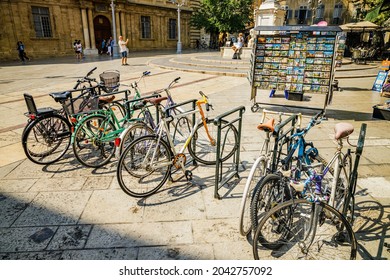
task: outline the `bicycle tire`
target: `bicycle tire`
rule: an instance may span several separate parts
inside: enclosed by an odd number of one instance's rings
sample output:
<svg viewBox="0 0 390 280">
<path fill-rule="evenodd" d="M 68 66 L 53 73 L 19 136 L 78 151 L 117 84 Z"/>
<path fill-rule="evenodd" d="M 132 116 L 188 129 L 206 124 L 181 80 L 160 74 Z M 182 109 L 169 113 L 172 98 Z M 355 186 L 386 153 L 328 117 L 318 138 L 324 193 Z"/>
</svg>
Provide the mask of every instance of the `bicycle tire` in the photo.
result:
<svg viewBox="0 0 390 280">
<path fill-rule="evenodd" d="M 157 192 L 162 187 L 169 177 L 172 165 L 172 152 L 167 142 L 153 135 L 147 135 L 134 140 L 123 152 L 118 162 L 117 169 L 117 179 L 120 186 L 123 191 L 130 196 L 140 198 L 147 197 Z M 161 169 L 152 170 L 152 166 L 146 165 L 145 167 L 141 166 L 146 158 L 149 160 L 155 150 L 157 151 L 160 162 L 170 162 L 171 164 L 164 165 Z"/>
<path fill-rule="evenodd" d="M 146 135 L 153 135 L 155 131 L 146 124 L 142 122 L 137 122 L 135 123 L 134 123 L 128 128 L 124 131 L 124 134 L 122 138 L 121 149 L 121 154 L 127 146 L 134 140 Z"/>
<path fill-rule="evenodd" d="M 71 125 L 67 119 L 60 115 L 47 115 L 39 118 L 29 123 L 23 132 L 22 137 L 22 145 L 25 154 L 29 160 L 35 163 L 44 165 L 53 163 L 62 158 L 69 148 L 71 141 Z"/>
<path fill-rule="evenodd" d="M 206 123 L 211 137 L 216 141 L 214 145 L 211 144 L 206 132 L 203 122 L 197 126 L 194 135 L 191 139 L 188 146 L 188 150 L 191 156 L 197 161 L 203 164 L 208 165 L 216 165 L 217 139 L 217 127 L 213 123 L 214 119 L 207 119 Z M 233 124 L 228 124 L 228 121 L 224 120 L 221 120 L 222 126 L 226 126 L 222 131 L 221 135 L 222 140 L 221 147 L 227 150 L 222 149 L 221 154 L 221 159 L 223 163 L 225 161 L 234 155 L 238 147 L 238 132 Z"/>
<path fill-rule="evenodd" d="M 294 200 L 290 200 L 278 205 L 265 214 L 261 220 L 255 232 L 253 246 L 253 254 L 255 259 L 288 259 L 292 260 L 301 259 L 318 259 L 322 260 L 333 259 L 347 259 L 352 260 L 356 258 L 357 246 L 357 241 L 351 226 L 344 216 L 334 208 L 323 202 L 310 202 L 305 199 L 298 199 Z M 317 223 L 315 223 L 315 235 L 313 234 L 312 219 L 316 215 L 314 211 L 319 211 Z M 308 237 L 311 244 L 304 244 Z M 272 249 L 267 248 L 266 244 L 271 245 Z"/>
<path fill-rule="evenodd" d="M 265 213 L 269 211 L 278 204 L 291 199 L 291 191 L 288 185 L 284 184 L 280 175 L 272 174 L 267 174 L 262 180 L 258 182 L 254 190 L 252 199 L 250 205 L 250 217 L 253 230 L 257 228 L 259 221 Z"/>
<path fill-rule="evenodd" d="M 266 172 L 266 160 L 264 156 L 259 156 L 261 157 L 257 158 L 252 167 L 248 176 L 244 189 L 240 206 L 240 210 L 239 229 L 241 235 L 246 236 L 250 233 L 252 228 L 252 224 L 250 216 L 250 207 L 255 187 L 265 174 Z"/>
<path fill-rule="evenodd" d="M 116 130 L 115 126 L 107 116 L 99 115 L 91 115 L 86 117 L 78 123 L 73 135 L 73 141 L 72 145 L 74 153 L 78 161 L 86 167 L 97 168 L 107 164 L 115 153 L 115 147 L 113 141 L 105 142 L 107 141 L 101 141 L 103 135 Z"/>
</svg>

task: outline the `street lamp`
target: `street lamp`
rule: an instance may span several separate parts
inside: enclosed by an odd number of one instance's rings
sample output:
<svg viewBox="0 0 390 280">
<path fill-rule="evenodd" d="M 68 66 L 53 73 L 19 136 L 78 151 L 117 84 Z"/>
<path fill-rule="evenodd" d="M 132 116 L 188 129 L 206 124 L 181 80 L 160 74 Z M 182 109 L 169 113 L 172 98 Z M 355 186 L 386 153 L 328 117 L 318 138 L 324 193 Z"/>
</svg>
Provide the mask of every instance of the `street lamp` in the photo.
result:
<svg viewBox="0 0 390 280">
<path fill-rule="evenodd" d="M 180 3 L 175 0 L 171 0 L 171 4 L 172 3 L 176 5 L 177 5 L 178 19 L 177 31 L 178 33 L 177 50 L 177 54 L 181 54 L 182 52 L 181 34 L 180 27 L 180 14 L 181 8 L 184 4 L 184 1 L 180 2 Z"/>
<path fill-rule="evenodd" d="M 119 53 L 117 41 L 116 28 L 115 8 L 115 5 L 113 0 L 111 0 L 111 4 L 110 5 L 112 10 L 112 14 L 113 30 L 113 37 L 114 43 L 112 53 L 114 58 L 115 57 L 119 57 Z"/>
</svg>

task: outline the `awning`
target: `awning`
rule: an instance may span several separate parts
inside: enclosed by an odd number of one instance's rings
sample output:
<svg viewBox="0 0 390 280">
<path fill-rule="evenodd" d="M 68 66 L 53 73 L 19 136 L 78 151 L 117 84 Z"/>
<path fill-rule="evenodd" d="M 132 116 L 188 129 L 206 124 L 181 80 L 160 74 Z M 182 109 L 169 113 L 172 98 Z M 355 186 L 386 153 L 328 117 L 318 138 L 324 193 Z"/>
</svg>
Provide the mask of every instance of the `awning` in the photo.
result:
<svg viewBox="0 0 390 280">
<path fill-rule="evenodd" d="M 371 22 L 367 21 L 361 21 L 363 22 L 349 23 L 342 25 L 340 25 L 340 28 L 344 31 L 371 31 L 380 28 L 379 26 Z"/>
</svg>

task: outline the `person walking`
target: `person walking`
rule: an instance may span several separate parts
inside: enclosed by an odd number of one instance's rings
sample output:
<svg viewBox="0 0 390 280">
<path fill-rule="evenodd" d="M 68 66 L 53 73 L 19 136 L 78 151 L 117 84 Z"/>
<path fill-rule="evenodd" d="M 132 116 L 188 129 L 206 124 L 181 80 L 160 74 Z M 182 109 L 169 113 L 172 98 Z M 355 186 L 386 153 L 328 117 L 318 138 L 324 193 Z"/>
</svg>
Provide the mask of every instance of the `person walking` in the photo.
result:
<svg viewBox="0 0 390 280">
<path fill-rule="evenodd" d="M 119 40 L 118 42 L 122 58 L 122 66 L 125 66 L 130 65 L 127 62 L 128 49 L 127 46 L 128 40 L 127 38 L 125 42 L 123 39 L 123 36 L 119 36 Z"/>
<path fill-rule="evenodd" d="M 81 60 L 82 58 L 82 45 L 80 40 L 78 40 L 75 46 L 76 54 L 78 60 Z"/>
<path fill-rule="evenodd" d="M 101 46 L 100 54 L 106 53 L 103 51 L 105 51 L 106 45 L 106 40 L 104 39 L 102 39 Z"/>
<path fill-rule="evenodd" d="M 106 45 L 107 49 L 107 55 L 111 56 L 112 50 L 111 45 L 112 41 L 112 37 L 110 37 L 107 41 Z"/>
<path fill-rule="evenodd" d="M 25 63 L 25 59 L 30 60 L 30 58 L 28 58 L 25 52 L 25 47 L 23 43 L 21 42 L 23 41 L 18 41 L 17 44 L 17 48 L 19 57 L 24 65 Z"/>
</svg>

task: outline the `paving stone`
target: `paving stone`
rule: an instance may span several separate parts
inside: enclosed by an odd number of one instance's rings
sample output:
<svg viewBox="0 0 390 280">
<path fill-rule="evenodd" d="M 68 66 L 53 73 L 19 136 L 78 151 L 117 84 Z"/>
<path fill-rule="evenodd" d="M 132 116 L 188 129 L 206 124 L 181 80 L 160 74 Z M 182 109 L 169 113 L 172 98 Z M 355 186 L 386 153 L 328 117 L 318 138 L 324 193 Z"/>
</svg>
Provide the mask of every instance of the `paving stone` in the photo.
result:
<svg viewBox="0 0 390 280">
<path fill-rule="evenodd" d="M 121 190 L 99 190 L 93 192 L 84 209 L 81 218 L 84 223 L 93 223 L 97 224 L 112 223 L 128 223 L 141 222 L 143 218 L 144 207 L 138 204 L 136 199 L 128 196 Z"/>
<path fill-rule="evenodd" d="M 196 245 L 178 245 L 176 246 L 171 246 L 149 247 L 140 247 L 139 252 L 138 259 L 141 260 L 214 260 L 214 255 L 212 246 Z"/>
<path fill-rule="evenodd" d="M 112 248 L 108 249 L 99 249 L 77 250 L 65 250 L 61 255 L 61 259 L 72 260 L 136 260 L 137 258 L 138 248 Z"/>
<path fill-rule="evenodd" d="M 1 194 L 0 192 L 0 227 L 10 227 L 29 205 L 34 198 L 38 194 L 34 193 L 7 193 Z"/>
<path fill-rule="evenodd" d="M 379 198 L 390 197 L 390 177 L 387 178 L 383 177 L 371 177 L 369 178 L 363 178 L 359 179 L 358 184 L 363 188 L 365 188 L 370 195 L 376 198 Z"/>
<path fill-rule="evenodd" d="M 69 191 L 71 192 L 47 192 L 39 193 L 14 223 L 15 226 L 28 226 L 51 225 L 60 225 L 73 224 L 77 223 L 92 192 L 83 191 L 75 192 Z"/>
<path fill-rule="evenodd" d="M 41 251 L 39 252 L 31 252 L 11 253 L 0 253 L 0 259 L 5 260 L 60 260 L 64 259 L 62 255 L 63 255 L 63 251 Z"/>
<path fill-rule="evenodd" d="M 143 217 L 144 221 L 173 221 L 190 220 L 205 219 L 205 207 L 201 193 L 204 187 L 194 184 L 190 185 L 185 182 L 181 183 L 176 183 L 168 187 L 163 188 L 161 192 L 151 196 L 144 201 L 138 202 L 144 206 L 144 212 Z"/>
<path fill-rule="evenodd" d="M 213 244 L 214 252 L 216 261 L 217 260 L 253 260 L 252 245 L 244 238 L 246 237 L 242 237 L 243 241 L 238 241 L 218 243 Z"/>
<path fill-rule="evenodd" d="M 109 189 L 114 179 L 116 180 L 116 176 L 114 177 L 108 177 L 94 176 L 90 176 L 92 177 L 87 177 L 87 178 L 82 189 L 85 190 L 102 190 Z"/>
<path fill-rule="evenodd" d="M 156 246 L 179 244 L 193 244 L 191 222 L 187 221 L 179 222 L 149 223 L 116 224 L 96 225 L 94 226 L 86 244 L 86 248 L 101 248 L 124 247 Z"/>
<path fill-rule="evenodd" d="M 15 179 L 11 180 L 0 180 L 0 192 L 3 193 L 23 192 L 25 192 L 29 191 L 34 184 L 39 180 L 37 179 Z"/>
<path fill-rule="evenodd" d="M 4 166 L 0 166 L 0 177 L 1 179 L 8 175 L 10 172 L 23 162 L 24 161 L 17 161 L 15 162 L 14 162 L 10 164 Z"/>
<path fill-rule="evenodd" d="M 45 192 L 66 191 L 70 191 L 81 190 L 86 180 L 86 178 L 74 177 L 70 178 L 42 178 L 38 180 L 35 184 L 30 190 L 30 191 L 37 192 Z"/>
<path fill-rule="evenodd" d="M 21 228 L 0 228 L 0 253 L 9 252 L 14 252 L 23 251 L 21 252 L 30 251 L 35 251 L 44 250 L 47 246 L 50 241 L 50 238 L 46 239 L 41 242 L 34 242 L 31 237 L 37 232 L 41 231 L 44 227 L 25 227 Z M 55 232 L 58 227 L 51 226 L 53 227 L 46 227 L 54 232 Z"/>
<path fill-rule="evenodd" d="M 54 165 L 44 166 L 46 165 L 39 165 L 35 164 L 28 160 L 25 160 L 19 165 L 10 172 L 5 178 L 8 179 L 12 179 L 33 178 L 49 178 L 53 176 L 58 170 L 58 166 Z"/>
<path fill-rule="evenodd" d="M 239 232 L 238 223 L 238 219 L 233 219 L 229 218 L 227 219 L 210 219 L 206 220 L 192 221 L 194 241 L 195 244 L 208 244 L 223 243 L 230 242 L 241 241 L 242 237 Z"/>
<path fill-rule="evenodd" d="M 79 249 L 83 249 L 87 240 L 87 239 L 92 227 L 91 225 L 74 225 L 70 226 L 60 226 L 54 236 L 51 240 L 49 246 L 48 244 L 47 250 L 56 250 Z"/>
</svg>

